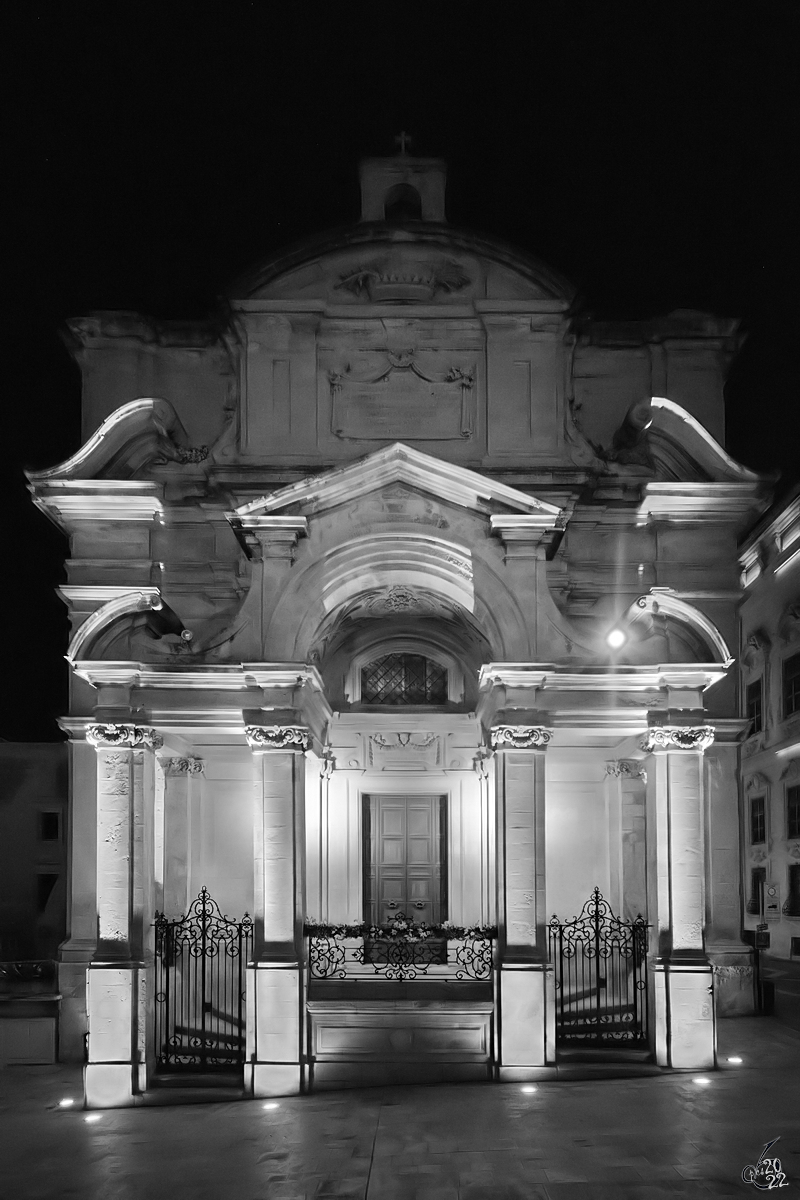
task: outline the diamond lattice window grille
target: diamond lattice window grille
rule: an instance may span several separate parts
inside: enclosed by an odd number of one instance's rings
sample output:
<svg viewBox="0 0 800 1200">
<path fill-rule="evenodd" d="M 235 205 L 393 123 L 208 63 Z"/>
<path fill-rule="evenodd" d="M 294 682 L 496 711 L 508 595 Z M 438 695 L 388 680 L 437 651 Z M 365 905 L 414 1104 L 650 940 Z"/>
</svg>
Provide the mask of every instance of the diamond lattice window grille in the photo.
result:
<svg viewBox="0 0 800 1200">
<path fill-rule="evenodd" d="M 447 668 L 421 655 L 397 653 L 388 655 L 374 661 L 361 670 L 361 699 L 363 703 L 394 705 L 442 704 L 447 702 Z"/>
</svg>

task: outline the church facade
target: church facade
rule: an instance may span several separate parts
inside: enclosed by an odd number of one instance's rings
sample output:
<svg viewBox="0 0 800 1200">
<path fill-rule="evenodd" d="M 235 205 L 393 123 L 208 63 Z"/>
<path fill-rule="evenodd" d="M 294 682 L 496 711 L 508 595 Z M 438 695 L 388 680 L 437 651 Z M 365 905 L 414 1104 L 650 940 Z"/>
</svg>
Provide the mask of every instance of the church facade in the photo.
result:
<svg viewBox="0 0 800 1200">
<path fill-rule="evenodd" d="M 88 1105 L 128 1104 L 169 1072 L 233 1069 L 255 1096 L 400 1079 L 543 1079 L 568 1058 L 637 1056 L 667 1067 L 713 1067 L 716 1017 L 752 1011 L 752 951 L 741 939 L 738 746 L 745 733 L 733 660 L 740 589 L 736 539 L 766 505 L 765 482 L 724 452 L 723 378 L 737 343 L 736 322 L 687 310 L 647 322 L 598 323 L 580 313 L 573 288 L 549 268 L 500 242 L 452 228 L 445 220 L 445 165 L 403 154 L 361 164 L 362 220 L 259 265 L 229 291 L 224 315 L 212 323 L 158 323 L 121 311 L 69 321 L 69 342 L 83 374 L 84 446 L 66 463 L 28 475 L 34 500 L 71 538 L 63 596 L 71 615 L 71 798 L 69 932 L 59 956 L 61 1058 L 85 1060 Z"/>
</svg>

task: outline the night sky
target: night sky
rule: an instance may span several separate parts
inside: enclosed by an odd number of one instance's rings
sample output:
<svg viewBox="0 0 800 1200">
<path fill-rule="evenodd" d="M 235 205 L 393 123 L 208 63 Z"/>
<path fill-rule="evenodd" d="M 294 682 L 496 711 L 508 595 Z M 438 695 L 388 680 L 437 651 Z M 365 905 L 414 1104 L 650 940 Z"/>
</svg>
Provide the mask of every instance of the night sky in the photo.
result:
<svg viewBox="0 0 800 1200">
<path fill-rule="evenodd" d="M 6 217 L 4 500 L 6 637 L 1 735 L 8 739 L 58 739 L 55 717 L 66 710 L 67 617 L 53 590 L 62 580 L 66 543 L 28 501 L 22 469 L 54 465 L 79 447 L 79 378 L 58 336 L 64 319 L 98 309 L 135 310 L 163 318 L 202 317 L 216 309 L 218 293 L 243 269 L 287 242 L 358 218 L 357 162 L 364 155 L 393 153 L 400 129 L 415 135 L 413 152 L 447 158 L 449 222 L 514 242 L 575 282 L 586 309 L 599 317 L 645 317 L 684 307 L 740 317 L 748 336 L 726 390 L 729 452 L 752 468 L 783 471 L 782 487 L 800 476 L 796 365 L 799 360 L 797 284 L 798 5 L 765 2 L 575 3 L 295 3 L 286 17 L 277 3 L 61 3 L 16 5 L 6 14 L 7 78 L 5 184 L 13 204 Z"/>
</svg>

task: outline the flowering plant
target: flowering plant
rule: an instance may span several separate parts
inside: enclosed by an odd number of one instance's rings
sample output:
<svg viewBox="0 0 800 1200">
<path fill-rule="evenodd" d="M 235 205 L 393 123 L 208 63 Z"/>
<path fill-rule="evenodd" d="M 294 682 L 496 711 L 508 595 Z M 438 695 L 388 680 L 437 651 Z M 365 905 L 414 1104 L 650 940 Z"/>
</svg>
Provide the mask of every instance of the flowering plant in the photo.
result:
<svg viewBox="0 0 800 1200">
<path fill-rule="evenodd" d="M 456 940 L 486 940 L 496 937 L 498 927 L 488 924 L 477 924 L 466 927 L 456 925 L 449 921 L 438 923 L 417 922 L 400 912 L 390 923 L 379 925 L 363 922 L 355 924 L 332 924 L 309 919 L 304 923 L 304 934 L 309 937 L 358 938 L 364 937 L 373 940 L 398 940 L 417 942 L 438 938 Z"/>
</svg>

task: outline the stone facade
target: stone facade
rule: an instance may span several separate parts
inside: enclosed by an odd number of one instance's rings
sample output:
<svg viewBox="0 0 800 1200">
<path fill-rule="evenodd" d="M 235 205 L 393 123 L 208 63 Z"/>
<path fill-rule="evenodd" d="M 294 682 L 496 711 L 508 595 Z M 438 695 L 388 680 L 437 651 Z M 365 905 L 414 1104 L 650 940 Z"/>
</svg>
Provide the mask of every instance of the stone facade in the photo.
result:
<svg viewBox="0 0 800 1200">
<path fill-rule="evenodd" d="M 85 446 L 64 464 L 30 475 L 33 499 L 72 539 L 63 594 L 72 624 L 72 707 L 63 724 L 73 742 L 73 860 L 69 937 L 61 952 L 66 995 L 61 1035 L 65 1057 L 79 1055 L 88 1022 L 87 1095 L 93 1104 L 125 1103 L 151 1082 L 159 1049 L 153 1041 L 154 911 L 178 916 L 205 886 L 226 912 L 253 915 L 253 952 L 247 966 L 244 1079 L 256 1095 L 384 1078 L 535 1078 L 553 1070 L 563 1035 L 566 985 L 554 976 L 549 919 L 579 912 L 596 886 L 618 915 L 648 923 L 649 1046 L 658 1064 L 699 1068 L 714 1065 L 714 992 L 720 1013 L 745 1010 L 750 951 L 740 940 L 738 890 L 731 883 L 740 845 L 735 788 L 738 741 L 744 732 L 729 646 L 735 645 L 739 594 L 737 539 L 766 503 L 766 483 L 725 453 L 722 384 L 737 343 L 736 322 L 682 310 L 660 320 L 608 326 L 576 312 L 573 287 L 543 264 L 483 236 L 453 229 L 444 220 L 444 165 L 438 159 L 370 159 L 361 165 L 362 219 L 256 267 L 228 295 L 226 315 L 201 326 L 106 313 L 70 322 L 71 345 L 84 375 Z M 496 927 L 496 989 L 457 992 L 456 950 L 432 967 L 437 992 L 391 980 L 308 983 L 304 919 L 354 929 L 392 883 L 368 814 L 386 809 L 441 815 L 437 831 L 411 833 L 398 853 L 417 912 L 444 915 L 454 928 Z M 437 862 L 412 880 L 412 854 L 431 851 Z M 368 938 L 354 980 L 370 973 Z"/>
</svg>

